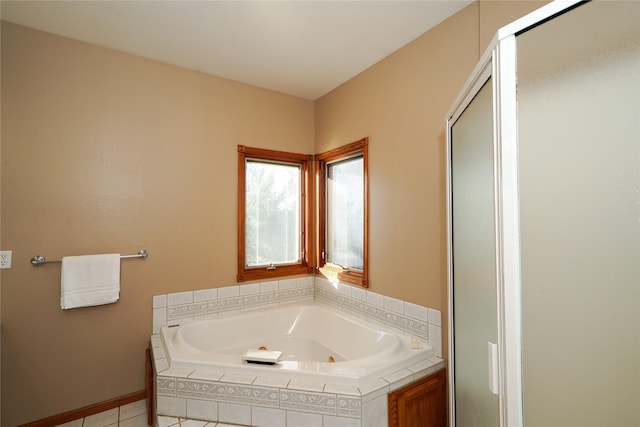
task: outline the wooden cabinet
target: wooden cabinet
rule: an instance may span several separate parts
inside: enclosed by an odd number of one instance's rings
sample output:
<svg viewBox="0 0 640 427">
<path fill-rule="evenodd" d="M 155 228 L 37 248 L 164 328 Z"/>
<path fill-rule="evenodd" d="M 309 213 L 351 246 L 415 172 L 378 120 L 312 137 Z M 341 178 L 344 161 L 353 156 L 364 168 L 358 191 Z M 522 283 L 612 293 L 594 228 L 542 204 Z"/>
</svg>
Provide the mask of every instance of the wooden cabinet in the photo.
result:
<svg viewBox="0 0 640 427">
<path fill-rule="evenodd" d="M 389 427 L 446 427 L 447 423 L 446 390 L 446 370 L 442 370 L 432 375 L 424 378 L 395 391 L 388 395 Z"/>
</svg>

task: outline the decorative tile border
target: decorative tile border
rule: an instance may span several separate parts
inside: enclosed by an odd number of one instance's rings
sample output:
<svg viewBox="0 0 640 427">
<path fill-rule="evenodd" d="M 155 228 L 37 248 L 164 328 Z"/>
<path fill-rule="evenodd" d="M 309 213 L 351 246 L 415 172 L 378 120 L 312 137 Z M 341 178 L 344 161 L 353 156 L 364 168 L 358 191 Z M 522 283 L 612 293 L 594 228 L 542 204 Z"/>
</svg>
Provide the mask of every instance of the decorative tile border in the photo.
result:
<svg viewBox="0 0 640 427">
<path fill-rule="evenodd" d="M 353 417 L 360 418 L 361 416 L 362 399 L 353 397 L 345 396 L 338 396 L 337 405 L 337 414 L 341 416 Z"/>
<path fill-rule="evenodd" d="M 241 385 L 227 384 L 227 402 L 238 403 L 256 406 L 275 407 L 279 407 L 279 401 L 278 390 L 273 388 L 248 386 Z"/>
<path fill-rule="evenodd" d="M 284 390 L 280 390 L 280 404 L 282 409 L 289 409 L 297 411 L 318 413 L 319 414 L 336 414 L 336 404 L 337 396 L 333 394 L 318 393 L 294 391 Z"/>
<path fill-rule="evenodd" d="M 158 376 L 156 382 L 156 388 L 158 395 L 171 396 L 176 396 L 176 379 L 172 377 L 162 377 Z"/>
<path fill-rule="evenodd" d="M 188 378 L 181 378 L 169 377 L 159 374 L 156 378 L 156 394 L 160 402 L 165 398 L 170 398 L 170 402 L 175 406 L 177 396 L 186 402 L 191 399 L 203 400 L 215 402 L 225 402 L 245 405 L 276 408 L 301 412 L 336 415 L 352 418 L 360 418 L 362 401 L 360 396 L 344 396 L 333 393 L 313 392 L 274 387 L 262 387 L 250 385 L 244 385 L 215 381 L 194 381 Z M 172 408 L 159 405 L 158 410 L 158 415 L 177 416 Z"/>
<path fill-rule="evenodd" d="M 216 401 L 220 400 L 225 401 L 226 388 L 225 384 L 212 382 L 185 380 L 178 379 L 176 382 L 176 396 L 181 397 L 199 399 Z"/>
<path fill-rule="evenodd" d="M 184 318 L 192 318 L 195 316 L 200 316 L 208 313 L 208 308 L 206 302 L 201 304 L 197 304 L 169 307 L 167 309 L 167 320 L 174 320 Z"/>
</svg>

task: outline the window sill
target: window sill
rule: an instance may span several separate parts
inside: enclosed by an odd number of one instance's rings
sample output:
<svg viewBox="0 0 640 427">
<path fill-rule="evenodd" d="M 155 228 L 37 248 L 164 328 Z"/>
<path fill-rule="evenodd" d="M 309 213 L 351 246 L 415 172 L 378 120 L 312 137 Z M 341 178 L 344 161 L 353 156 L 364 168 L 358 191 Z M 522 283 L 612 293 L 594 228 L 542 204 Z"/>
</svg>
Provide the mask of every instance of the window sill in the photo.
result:
<svg viewBox="0 0 640 427">
<path fill-rule="evenodd" d="M 246 269 L 238 274 L 237 280 L 239 282 L 268 279 L 275 279 L 288 276 L 310 274 L 314 271 L 312 268 L 305 265 L 298 264 L 296 265 L 276 266 L 275 269 L 269 269 L 265 267 Z"/>
</svg>

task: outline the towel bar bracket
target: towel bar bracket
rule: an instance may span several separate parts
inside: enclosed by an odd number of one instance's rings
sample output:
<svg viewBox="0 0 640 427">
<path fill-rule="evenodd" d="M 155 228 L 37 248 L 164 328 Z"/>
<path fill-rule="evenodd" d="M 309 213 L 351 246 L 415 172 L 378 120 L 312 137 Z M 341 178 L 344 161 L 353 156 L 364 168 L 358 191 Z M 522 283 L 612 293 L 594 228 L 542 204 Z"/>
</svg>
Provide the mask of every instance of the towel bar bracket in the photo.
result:
<svg viewBox="0 0 640 427">
<path fill-rule="evenodd" d="M 37 256 L 32 257 L 30 261 L 33 267 L 37 267 L 41 266 L 46 263 L 51 262 L 61 262 L 61 260 L 47 261 L 45 257 L 40 255 L 35 255 Z M 148 256 L 148 251 L 145 249 L 141 249 L 137 254 L 133 255 L 121 255 L 120 257 L 121 259 L 136 258 L 146 259 Z"/>
<path fill-rule="evenodd" d="M 32 266 L 40 266 L 47 262 L 45 257 L 43 256 L 38 255 L 31 258 L 31 262 Z"/>
</svg>

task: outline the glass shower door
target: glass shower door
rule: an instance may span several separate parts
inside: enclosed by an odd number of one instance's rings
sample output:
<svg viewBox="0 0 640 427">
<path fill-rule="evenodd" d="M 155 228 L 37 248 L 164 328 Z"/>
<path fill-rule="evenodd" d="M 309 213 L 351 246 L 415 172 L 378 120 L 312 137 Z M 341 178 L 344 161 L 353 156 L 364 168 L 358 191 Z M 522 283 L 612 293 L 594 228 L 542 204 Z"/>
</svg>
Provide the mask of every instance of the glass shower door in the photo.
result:
<svg viewBox="0 0 640 427">
<path fill-rule="evenodd" d="M 589 2 L 517 36 L 518 76 L 518 124 L 521 218 L 523 381 L 524 427 L 559 427 L 640 426 L 640 3 L 635 1 Z"/>
<path fill-rule="evenodd" d="M 493 132 L 492 79 L 488 79 L 455 121 L 450 132 L 450 230 L 452 242 L 451 249 L 451 281 L 453 344 L 453 392 L 455 425 L 467 427 L 490 427 L 499 425 L 499 397 L 489 389 L 492 363 L 490 349 L 498 350 L 490 344 L 497 344 L 496 256 L 495 239 Z"/>
</svg>

